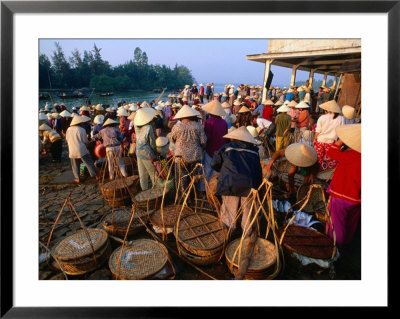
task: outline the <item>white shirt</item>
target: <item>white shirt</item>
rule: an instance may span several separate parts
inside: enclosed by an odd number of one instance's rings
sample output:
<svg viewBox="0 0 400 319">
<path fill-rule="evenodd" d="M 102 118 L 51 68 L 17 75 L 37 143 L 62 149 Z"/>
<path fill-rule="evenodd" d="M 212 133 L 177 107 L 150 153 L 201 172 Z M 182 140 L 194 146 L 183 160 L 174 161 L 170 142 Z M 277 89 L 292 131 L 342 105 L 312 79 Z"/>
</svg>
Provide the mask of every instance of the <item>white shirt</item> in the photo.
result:
<svg viewBox="0 0 400 319">
<path fill-rule="evenodd" d="M 318 137 L 317 138 L 318 142 L 323 143 L 332 143 L 336 141 L 337 139 L 337 135 L 335 130 L 337 126 L 344 125 L 344 117 L 340 114 L 336 119 L 332 119 L 334 114 L 330 113 L 320 116 L 317 122 L 316 130 L 315 131 L 319 133 Z"/>
<path fill-rule="evenodd" d="M 79 126 L 73 125 L 68 128 L 66 132 L 66 141 L 68 145 L 69 153 L 69 158 L 81 158 L 85 155 L 89 153 L 89 152 L 85 144 L 89 142 L 87 138 L 85 129 Z"/>
<path fill-rule="evenodd" d="M 272 123 L 272 122 L 266 119 L 262 118 L 257 118 L 257 125 L 262 129 L 267 129 Z"/>
</svg>

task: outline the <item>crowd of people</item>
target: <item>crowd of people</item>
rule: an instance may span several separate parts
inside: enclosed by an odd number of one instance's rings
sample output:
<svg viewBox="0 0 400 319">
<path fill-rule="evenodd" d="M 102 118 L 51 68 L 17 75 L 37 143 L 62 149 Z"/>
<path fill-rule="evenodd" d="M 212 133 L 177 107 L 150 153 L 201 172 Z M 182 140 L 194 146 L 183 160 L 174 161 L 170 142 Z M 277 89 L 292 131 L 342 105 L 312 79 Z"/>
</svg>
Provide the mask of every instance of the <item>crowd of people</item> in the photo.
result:
<svg viewBox="0 0 400 319">
<path fill-rule="evenodd" d="M 340 247 L 350 241 L 357 227 L 361 210 L 361 127 L 360 120 L 355 108 L 348 105 L 341 107 L 336 102 L 337 88 L 320 87 L 318 92 L 314 92 L 311 85 L 307 84 L 287 88 L 269 87 L 265 99 L 262 98 L 262 86 L 255 86 L 226 84 L 223 92 L 215 93 L 213 83 L 187 85 L 177 94 L 170 94 L 165 101 L 137 102 L 133 103 L 119 102 L 117 106 L 103 105 L 85 105 L 68 111 L 64 105 L 47 105 L 39 113 L 39 145 L 41 153 L 51 152 L 53 162 L 61 161 L 63 139 L 67 144 L 70 161 L 76 184 L 82 182 L 79 172 L 79 163 L 83 162 L 92 178 L 99 179 L 98 154 L 101 149 L 108 164 L 109 178 L 113 180 L 117 175 L 128 176 L 122 156 L 136 157 L 141 189 L 146 190 L 157 184 L 160 171 L 155 162 L 174 160 L 174 177 L 177 191 L 183 193 L 189 184 L 191 175 L 196 168 L 202 167 L 207 181 L 219 172 L 216 195 L 222 197 L 221 218 L 226 227 L 233 227 L 236 212 L 252 189 L 257 189 L 263 179 L 261 160 L 269 159 L 267 170 L 271 170 L 278 159 L 285 157 L 292 167 L 288 173 L 287 198 L 291 199 L 297 190 L 292 179 L 295 173 L 302 174 L 305 184 L 312 184 L 320 171 L 335 170 L 327 192 L 330 196 L 329 209 L 336 234 L 336 243 Z M 242 223 L 247 219 L 250 207 L 245 207 Z M 327 234 L 332 237 L 332 229 L 327 225 Z M 199 190 L 204 192 L 204 185 L 199 185 Z"/>
</svg>

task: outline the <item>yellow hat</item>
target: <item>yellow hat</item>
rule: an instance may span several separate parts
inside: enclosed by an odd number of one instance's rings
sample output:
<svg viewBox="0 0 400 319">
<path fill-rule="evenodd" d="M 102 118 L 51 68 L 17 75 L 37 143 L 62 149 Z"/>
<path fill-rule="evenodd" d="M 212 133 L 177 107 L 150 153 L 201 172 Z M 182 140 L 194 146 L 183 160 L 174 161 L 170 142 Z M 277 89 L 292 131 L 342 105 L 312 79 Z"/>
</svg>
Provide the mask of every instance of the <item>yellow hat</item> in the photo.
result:
<svg viewBox="0 0 400 319">
<path fill-rule="evenodd" d="M 219 102 L 218 100 L 214 100 L 206 104 L 202 107 L 203 110 L 210 114 L 223 117 L 224 116 L 226 116 L 226 113 L 223 107 Z"/>
<path fill-rule="evenodd" d="M 345 124 L 347 125 L 342 125 L 337 127 L 336 130 L 336 134 L 338 135 L 339 139 L 343 141 L 344 145 L 345 144 L 352 149 L 360 153 L 361 153 L 361 124 Z"/>
</svg>

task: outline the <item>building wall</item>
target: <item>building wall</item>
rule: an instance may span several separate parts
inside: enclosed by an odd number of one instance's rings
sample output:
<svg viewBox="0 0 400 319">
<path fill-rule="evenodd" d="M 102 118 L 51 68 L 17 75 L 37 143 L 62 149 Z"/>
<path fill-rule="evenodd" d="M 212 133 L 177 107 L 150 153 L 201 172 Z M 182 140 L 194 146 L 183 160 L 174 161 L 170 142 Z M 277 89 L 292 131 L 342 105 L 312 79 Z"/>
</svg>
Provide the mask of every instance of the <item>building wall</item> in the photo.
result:
<svg viewBox="0 0 400 319">
<path fill-rule="evenodd" d="M 338 49 L 350 48 L 361 47 L 361 39 L 322 39 L 324 40 L 316 39 L 272 39 L 268 41 L 268 53 L 294 52 L 309 51 L 315 50 Z"/>
<path fill-rule="evenodd" d="M 338 98 L 337 102 L 340 107 L 347 105 L 354 107 L 357 111 L 361 106 L 361 80 L 360 73 L 353 74 L 349 73 L 345 75 L 343 84 L 340 92 Z"/>
</svg>

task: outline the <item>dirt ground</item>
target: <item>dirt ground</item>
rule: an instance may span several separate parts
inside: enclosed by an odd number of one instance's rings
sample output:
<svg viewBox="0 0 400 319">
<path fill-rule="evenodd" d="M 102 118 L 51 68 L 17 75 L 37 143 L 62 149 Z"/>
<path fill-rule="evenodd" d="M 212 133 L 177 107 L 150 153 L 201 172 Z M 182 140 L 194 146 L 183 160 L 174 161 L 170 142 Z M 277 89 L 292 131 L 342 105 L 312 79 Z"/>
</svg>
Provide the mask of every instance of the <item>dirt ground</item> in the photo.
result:
<svg viewBox="0 0 400 319">
<path fill-rule="evenodd" d="M 71 200 L 77 213 L 87 228 L 96 228 L 101 226 L 101 220 L 104 215 L 111 211 L 111 207 L 104 200 L 96 180 L 88 179 L 79 185 L 69 182 L 51 184 L 55 177 L 71 169 L 69 160 L 65 150 L 61 163 L 52 163 L 50 155 L 40 155 L 39 162 L 39 212 L 38 216 L 39 238 L 39 253 L 44 254 L 51 228 L 67 196 L 71 193 Z M 316 266 L 306 267 L 297 265 L 289 258 L 284 258 L 284 266 L 274 280 L 361 280 L 361 229 L 358 229 L 353 241 L 346 247 L 340 251 L 340 258 L 333 263 L 333 269 L 327 269 Z M 175 239 L 171 233 L 166 241 L 161 241 L 167 247 L 172 266 L 167 267 L 167 274 L 155 279 L 194 280 L 230 280 L 234 279 L 227 266 L 224 255 L 216 264 L 205 266 L 198 266 L 189 264 L 177 252 Z M 69 212 L 64 211 L 55 228 L 50 243 L 50 249 L 58 241 L 75 232 Z M 113 279 L 107 263 L 92 272 L 76 276 L 67 275 L 68 280 L 109 280 Z M 45 261 L 39 262 L 39 280 L 65 280 L 65 275 L 60 271 L 49 267 Z M 143 238 L 155 239 L 152 234 L 144 229 L 127 240 Z M 118 248 L 121 244 L 118 240 L 110 239 L 112 250 Z M 152 230 L 151 224 L 147 227 Z"/>
</svg>

